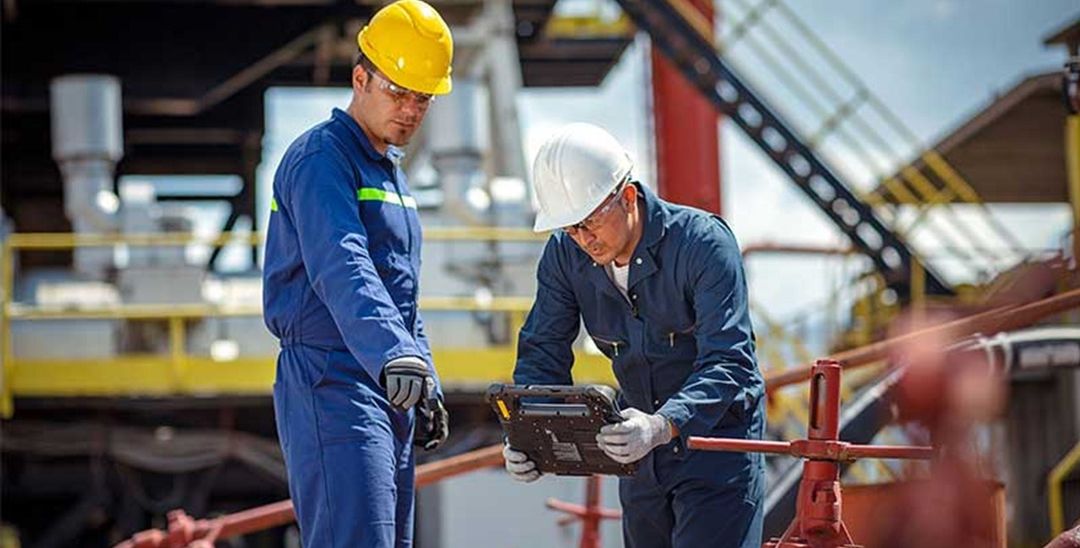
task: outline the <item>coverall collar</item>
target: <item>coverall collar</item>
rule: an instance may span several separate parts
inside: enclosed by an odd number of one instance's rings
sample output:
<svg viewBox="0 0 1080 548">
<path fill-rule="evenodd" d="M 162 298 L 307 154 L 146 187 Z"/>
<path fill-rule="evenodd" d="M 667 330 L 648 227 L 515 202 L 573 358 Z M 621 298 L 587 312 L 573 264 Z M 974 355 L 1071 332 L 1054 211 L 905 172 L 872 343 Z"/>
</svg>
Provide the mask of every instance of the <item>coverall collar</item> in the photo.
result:
<svg viewBox="0 0 1080 548">
<path fill-rule="evenodd" d="M 346 112 L 338 108 L 334 108 L 332 112 L 332 117 L 346 126 L 359 144 L 360 148 L 369 159 L 376 160 L 388 159 L 396 164 L 404 155 L 404 151 L 393 145 L 388 145 L 387 151 L 385 155 L 378 152 L 371 143 L 367 136 L 357 122 Z"/>
<path fill-rule="evenodd" d="M 640 182 L 635 182 L 645 205 L 645 211 L 641 218 L 645 224 L 637 249 L 640 250 L 644 247 L 654 247 L 665 234 L 668 214 L 664 205 L 654 191 Z"/>
<path fill-rule="evenodd" d="M 668 212 L 665 205 L 653 191 L 644 184 L 637 181 L 636 185 L 643 199 L 644 210 L 639 218 L 645 223 L 642 231 L 642 235 L 637 245 L 631 260 L 631 266 L 628 283 L 628 287 L 634 287 L 637 283 L 653 274 L 659 270 L 654 258 L 655 247 L 659 244 L 666 230 Z"/>
</svg>

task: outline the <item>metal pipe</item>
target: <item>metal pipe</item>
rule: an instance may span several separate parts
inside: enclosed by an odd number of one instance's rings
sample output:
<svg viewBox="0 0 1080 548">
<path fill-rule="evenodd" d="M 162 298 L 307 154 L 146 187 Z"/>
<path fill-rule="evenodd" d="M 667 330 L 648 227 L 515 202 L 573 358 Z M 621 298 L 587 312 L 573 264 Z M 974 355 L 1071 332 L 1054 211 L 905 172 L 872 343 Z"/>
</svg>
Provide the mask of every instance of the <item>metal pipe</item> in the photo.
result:
<svg viewBox="0 0 1080 548">
<path fill-rule="evenodd" d="M 115 230 L 118 224 L 119 200 L 113 190 L 114 167 L 123 155 L 121 88 L 119 79 L 112 75 L 61 75 L 50 82 L 50 102 L 52 155 L 59 166 L 64 182 L 64 206 L 75 232 L 109 232 Z M 74 254 L 75 270 L 92 278 L 101 278 L 112 261 L 111 250 L 77 250 Z"/>
<path fill-rule="evenodd" d="M 502 444 L 496 444 L 488 447 L 472 451 L 453 457 L 421 465 L 416 469 L 416 487 L 420 488 L 460 475 L 486 468 L 494 467 L 503 463 Z"/>
<path fill-rule="evenodd" d="M 1072 239 L 1074 260 L 1080 261 L 1080 114 L 1073 114 L 1067 117 L 1065 131 L 1065 145 L 1066 167 L 1069 193 L 1073 216 L 1073 226 Z"/>
<path fill-rule="evenodd" d="M 769 242 L 764 242 L 746 246 L 742 250 L 742 255 L 744 259 L 752 255 L 762 253 L 802 254 L 825 255 L 851 255 L 859 253 L 855 249 L 843 247 L 822 246 L 798 244 L 781 244 Z"/>
<path fill-rule="evenodd" d="M 692 436 L 688 440 L 688 448 L 696 450 L 719 451 L 753 452 L 791 455 L 791 442 L 760 440 L 751 440 L 724 438 L 712 438 Z"/>
<path fill-rule="evenodd" d="M 1024 327 L 1046 317 L 1075 308 L 1080 307 L 1080 289 L 1073 289 L 1045 299 L 1022 305 L 1000 307 L 915 332 L 835 354 L 830 358 L 839 362 L 844 369 L 854 368 L 869 365 L 885 358 L 892 352 L 904 346 L 937 340 L 955 340 L 974 333 L 984 333 L 989 334 Z M 811 377 L 813 367 L 805 367 L 766 376 L 766 389 L 770 391 L 807 380 Z"/>
<path fill-rule="evenodd" d="M 150 530 L 137 533 L 127 540 L 117 545 L 116 548 L 162 548 L 175 545 L 173 536 L 182 536 L 186 546 L 204 546 L 209 541 L 222 540 L 291 523 L 296 519 L 292 500 L 285 500 L 223 516 L 210 520 L 193 520 L 181 510 L 175 510 L 169 514 L 170 535 L 158 530 Z M 449 478 L 502 464 L 502 444 L 497 444 L 417 467 L 415 481 L 418 489 Z"/>
<path fill-rule="evenodd" d="M 65 319 L 141 319 L 145 320 L 160 319 L 202 319 L 210 317 L 249 317 L 260 316 L 262 312 L 260 306 L 223 306 L 208 304 L 178 304 L 174 305 L 136 304 L 78 309 L 65 309 L 9 304 L 5 308 L 5 318 L 26 321 Z M 425 311 L 472 311 L 525 313 L 531 309 L 533 297 L 494 297 L 488 302 L 481 302 L 472 297 L 421 297 L 420 308 Z"/>
<path fill-rule="evenodd" d="M 864 445 L 852 444 L 846 448 L 845 454 L 850 460 L 865 458 L 892 459 L 916 459 L 927 460 L 933 458 L 934 452 L 933 447 L 915 446 Z"/>
<path fill-rule="evenodd" d="M 227 233 L 212 237 L 203 237 L 192 233 L 180 232 L 164 232 L 160 233 L 138 233 L 116 234 L 84 233 L 18 233 L 9 235 L 8 243 L 12 249 L 31 249 L 35 250 L 66 249 L 85 247 L 103 247 L 121 244 L 129 246 L 173 246 L 200 244 L 217 246 L 233 243 L 256 245 L 263 243 L 264 235 L 260 233 L 238 235 Z M 507 227 L 432 227 L 424 230 L 424 241 L 473 241 L 542 242 L 550 237 L 550 233 L 535 233 L 531 229 Z"/>
</svg>

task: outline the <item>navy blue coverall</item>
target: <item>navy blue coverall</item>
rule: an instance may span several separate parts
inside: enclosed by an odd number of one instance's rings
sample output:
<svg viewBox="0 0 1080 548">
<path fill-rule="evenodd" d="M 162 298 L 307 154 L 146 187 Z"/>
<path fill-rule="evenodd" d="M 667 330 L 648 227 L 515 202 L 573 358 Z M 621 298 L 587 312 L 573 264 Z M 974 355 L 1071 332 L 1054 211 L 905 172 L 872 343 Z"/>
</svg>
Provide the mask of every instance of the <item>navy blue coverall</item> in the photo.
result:
<svg viewBox="0 0 1080 548">
<path fill-rule="evenodd" d="M 603 265 L 598 265 L 561 230 L 551 236 L 539 261 L 537 298 L 520 334 L 514 381 L 519 384 L 572 384 L 572 344 L 579 332 L 580 320 L 599 349 L 612 361 L 624 405 L 666 417 L 679 429 L 680 435 L 642 459 L 636 476 L 620 479 L 624 540 L 628 548 L 760 547 L 763 515 L 764 463 L 762 454 L 687 451 L 685 441 L 690 435 L 760 439 L 764 429 L 764 385 L 756 363 L 754 337 L 749 316 L 747 291 L 740 251 L 733 235 L 723 219 L 702 211 L 665 202 L 641 184 L 644 228 L 630 263 L 627 301 L 609 278 Z"/>
<path fill-rule="evenodd" d="M 263 297 L 265 323 L 281 344 L 273 393 L 277 426 L 304 547 L 411 547 L 414 493 L 413 412 L 393 409 L 379 380 L 385 363 L 403 356 L 422 357 L 432 370 L 430 350 L 417 309 L 421 235 L 418 213 L 398 163 L 401 152 L 392 147 L 384 155 L 375 150 L 357 123 L 346 113 L 335 108 L 331 118 L 304 133 L 288 148 L 275 175 L 265 257 Z"/>
</svg>

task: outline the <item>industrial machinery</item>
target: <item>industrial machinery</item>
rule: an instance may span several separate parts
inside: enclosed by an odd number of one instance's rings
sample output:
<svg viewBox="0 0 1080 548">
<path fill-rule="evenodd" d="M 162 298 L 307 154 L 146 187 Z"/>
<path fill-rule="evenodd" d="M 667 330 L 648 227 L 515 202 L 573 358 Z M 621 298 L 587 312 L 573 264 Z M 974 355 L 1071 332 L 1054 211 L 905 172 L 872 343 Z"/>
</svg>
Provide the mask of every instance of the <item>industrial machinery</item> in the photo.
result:
<svg viewBox="0 0 1080 548">
<path fill-rule="evenodd" d="M 719 210 L 718 118 L 734 123 L 846 238 L 848 245 L 819 252 L 848 258 L 836 324 L 813 346 L 797 335 L 806 329 L 754 312 L 770 394 L 770 435 L 776 439 L 801 438 L 803 425 L 822 417 L 825 388 L 845 399 L 845 415 L 811 430 L 828 438 L 791 446 L 821 458 L 808 468 L 788 455 L 771 457 L 766 529 L 774 536 L 814 506 L 798 493 L 807 477 L 831 494 L 838 474 L 879 483 L 902 475 L 894 465 L 839 464 L 838 444 L 909 443 L 909 433 L 895 427 L 893 349 L 912 339 L 889 338 L 900 321 L 931 325 L 960 352 L 983 353 L 1009 377 L 1012 404 L 988 438 L 1009 456 L 995 471 L 1010 480 L 1011 533 L 1017 542 L 1039 542 L 1066 529 L 1080 502 L 1078 420 L 1074 364 L 1079 362 L 1074 306 L 1080 228 L 1057 251 L 1023 249 L 991 213 L 988 203 L 1069 203 L 1080 220 L 1080 121 L 1078 91 L 1080 23 L 1068 25 L 1046 40 L 1070 49 L 1067 70 L 1027 78 L 939 142 L 927 147 L 779 0 L 724 0 L 715 6 L 678 0 L 620 0 L 594 15 L 566 13 L 552 0 L 468 0 L 441 4 L 458 44 L 454 93 L 436 102 L 405 162 L 426 227 L 422 306 L 454 420 L 452 442 L 431 460 L 467 455 L 431 470 L 497 464 L 497 454 L 471 452 L 502 438 L 482 397 L 490 382 L 510 382 L 517 333 L 535 288 L 533 266 L 546 236 L 532 234 L 524 141 L 516 100 L 526 87 L 599 86 L 642 32 L 652 46 L 651 101 L 657 121 L 657 177 L 662 195 Z M 251 532 L 253 544 L 291 545 L 287 491 L 269 396 L 278 344 L 261 325 L 258 228 L 270 201 L 256 190 L 272 165 L 269 97 L 283 88 L 327 86 L 347 81 L 357 31 L 375 7 L 370 3 L 223 1 L 193 3 L 60 1 L 3 3 L 3 151 L 0 228 L 2 475 L 0 542 L 17 534 L 28 546 L 111 545 L 145 529 L 168 527 L 189 543 Z M 419 493 L 421 522 L 443 524 L 417 533 L 418 542 L 435 547 L 455 518 L 453 499 L 469 495 L 449 480 Z M 784 388 L 817 376 L 807 365 L 811 355 L 831 355 L 853 371 L 808 397 Z M 575 382 L 614 384 L 610 364 L 583 338 L 576 347 Z M 601 521 L 617 514 L 598 508 L 603 481 L 590 478 L 586 505 L 551 505 L 584 519 L 596 540 Z M 818 118 L 807 125 L 788 101 L 754 79 L 758 68 L 777 71 Z M 832 66 L 847 91 L 832 90 L 833 79 L 795 71 L 783 62 Z M 986 156 L 982 151 L 1008 149 L 1018 141 L 1036 151 L 1040 162 Z M 875 168 L 863 178 L 838 161 L 831 140 Z M 166 21 L 185 44 L 163 43 L 159 27 L 145 21 Z M 867 129 L 866 109 L 894 131 L 886 137 Z M 274 504 L 232 521 L 211 516 Z M 802 92 L 808 83 L 825 89 L 826 105 Z M 877 158 L 899 141 L 907 148 L 886 163 Z M 160 546 L 168 535 L 150 535 L 133 545 Z M 818 517 L 846 543 L 825 507 Z M 808 252 L 780 241 L 769 252 Z M 759 53 L 754 62 L 739 62 L 740 47 Z M 499 476 L 469 478 L 502 489 Z M 820 528 L 800 528 L 803 540 Z M 809 45 L 791 46 L 796 34 Z"/>
</svg>

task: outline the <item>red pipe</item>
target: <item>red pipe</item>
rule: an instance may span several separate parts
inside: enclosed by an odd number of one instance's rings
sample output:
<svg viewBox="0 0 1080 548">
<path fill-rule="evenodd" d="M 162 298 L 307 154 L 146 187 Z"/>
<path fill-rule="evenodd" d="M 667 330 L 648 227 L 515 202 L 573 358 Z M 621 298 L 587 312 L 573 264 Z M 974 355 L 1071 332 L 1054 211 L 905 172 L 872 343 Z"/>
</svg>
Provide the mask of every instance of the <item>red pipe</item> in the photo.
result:
<svg viewBox="0 0 1080 548">
<path fill-rule="evenodd" d="M 901 347 L 944 340 L 953 341 L 975 333 L 990 334 L 1028 326 L 1039 320 L 1080 306 L 1080 289 L 1073 289 L 1045 299 L 1022 305 L 1004 306 L 932 327 L 858 348 L 834 354 L 830 359 L 839 362 L 843 368 L 849 369 L 872 364 L 885 358 Z M 782 387 L 803 382 L 810 378 L 813 366 L 771 374 L 766 374 L 765 378 L 767 390 L 772 391 Z"/>
<path fill-rule="evenodd" d="M 182 510 L 175 510 L 169 513 L 168 533 L 158 530 L 149 530 L 137 533 L 127 540 L 117 545 L 116 548 L 212 548 L 214 541 L 238 536 L 287 524 L 296 520 L 291 499 L 270 504 L 219 517 L 212 520 L 194 520 Z M 452 457 L 418 466 L 416 470 L 416 487 L 421 488 L 449 478 L 502 464 L 502 443 Z"/>
<path fill-rule="evenodd" d="M 796 501 L 796 516 L 783 535 L 764 544 L 764 548 L 819 548 L 849 546 L 854 544 L 850 534 L 842 519 L 842 494 L 839 479 L 840 463 L 864 457 L 895 458 L 929 458 L 933 453 L 930 447 L 884 446 L 855 445 L 839 441 L 841 367 L 836 361 L 819 360 L 811 370 L 810 413 L 807 439 L 784 442 L 739 439 L 691 437 L 688 442 L 690 449 L 775 453 L 786 453 L 804 459 L 802 476 Z"/>
<path fill-rule="evenodd" d="M 720 451 L 753 452 L 776 454 L 791 454 L 791 442 L 726 438 L 711 438 L 691 436 L 688 440 L 688 448 L 697 450 Z"/>
<path fill-rule="evenodd" d="M 621 511 L 605 509 L 601 505 L 601 476 L 594 475 L 587 478 L 585 504 L 581 505 L 566 502 L 555 499 L 549 499 L 546 504 L 548 508 L 568 515 L 558 521 L 559 525 L 568 525 L 578 521 L 582 521 L 582 531 L 580 539 L 579 548 L 597 548 L 601 547 L 600 526 L 603 519 L 621 519 Z"/>
</svg>

